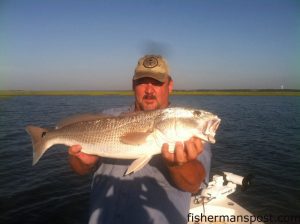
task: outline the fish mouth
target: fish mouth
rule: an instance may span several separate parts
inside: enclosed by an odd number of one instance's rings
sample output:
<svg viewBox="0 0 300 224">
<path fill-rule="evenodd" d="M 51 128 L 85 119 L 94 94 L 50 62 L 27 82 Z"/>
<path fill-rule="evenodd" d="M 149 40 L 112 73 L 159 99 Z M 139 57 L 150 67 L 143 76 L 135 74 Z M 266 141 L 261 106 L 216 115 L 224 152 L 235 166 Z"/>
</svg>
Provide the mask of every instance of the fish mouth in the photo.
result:
<svg viewBox="0 0 300 224">
<path fill-rule="evenodd" d="M 204 122 L 201 124 L 199 124 L 200 126 L 198 130 L 198 132 L 195 136 L 203 140 L 214 144 L 216 142 L 215 138 L 216 130 L 218 129 L 221 119 L 220 119 L 217 117 L 213 117 L 211 118 L 205 122 Z"/>
<path fill-rule="evenodd" d="M 220 124 L 221 119 L 217 118 L 215 118 L 215 119 L 211 121 L 211 125 L 208 127 L 210 127 L 209 130 L 210 133 L 214 133 L 215 135 L 215 133 L 218 128 Z"/>
<path fill-rule="evenodd" d="M 217 116 L 217 118 L 215 118 L 209 121 L 204 128 L 205 131 L 204 132 L 207 137 L 207 140 L 212 143 L 215 143 L 215 137 L 214 139 L 216 132 L 216 131 L 218 128 L 220 124 L 221 118 L 220 120 Z"/>
</svg>

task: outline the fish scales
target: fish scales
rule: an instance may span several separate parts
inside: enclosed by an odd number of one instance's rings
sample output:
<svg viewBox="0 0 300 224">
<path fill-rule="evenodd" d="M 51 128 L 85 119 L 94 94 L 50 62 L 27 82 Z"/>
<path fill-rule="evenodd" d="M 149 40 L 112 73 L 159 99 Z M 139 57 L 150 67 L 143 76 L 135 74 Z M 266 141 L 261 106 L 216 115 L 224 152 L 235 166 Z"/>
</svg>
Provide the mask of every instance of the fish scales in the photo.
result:
<svg viewBox="0 0 300 224">
<path fill-rule="evenodd" d="M 141 154 L 143 149 L 144 148 L 138 148 L 134 149 L 130 146 L 121 142 L 120 141 L 120 137 L 126 133 L 134 132 L 139 131 L 144 132 L 148 130 L 153 128 L 153 115 L 148 117 L 152 119 L 148 119 L 144 117 L 139 115 L 140 116 L 133 116 L 127 119 L 123 119 L 122 117 L 116 117 L 99 120 L 83 122 L 80 122 L 63 127 L 54 131 L 47 136 L 50 139 L 60 139 L 58 140 L 66 143 L 71 142 L 74 144 L 79 144 L 83 146 L 89 146 L 82 149 L 87 153 L 101 155 L 108 152 L 113 153 L 111 149 L 115 149 L 118 154 L 122 149 L 124 153 L 128 150 L 130 150 L 132 155 L 136 153 Z M 95 145 L 92 148 L 91 145 Z M 81 133 L 85 133 L 84 135 Z"/>
</svg>

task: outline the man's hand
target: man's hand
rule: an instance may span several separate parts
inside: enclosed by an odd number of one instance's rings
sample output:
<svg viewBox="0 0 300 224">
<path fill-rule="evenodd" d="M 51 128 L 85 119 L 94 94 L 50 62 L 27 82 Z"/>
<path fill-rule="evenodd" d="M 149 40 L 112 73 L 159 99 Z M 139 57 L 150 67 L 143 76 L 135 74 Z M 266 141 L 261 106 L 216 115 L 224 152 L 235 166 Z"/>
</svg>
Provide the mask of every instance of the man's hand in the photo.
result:
<svg viewBox="0 0 300 224">
<path fill-rule="evenodd" d="M 71 146 L 68 151 L 69 155 L 69 162 L 73 170 L 80 175 L 83 175 L 89 173 L 93 170 L 93 168 L 97 163 L 98 162 L 100 157 L 93 155 L 89 155 L 85 153 L 81 152 L 82 147 L 79 145 L 73 145 L 75 146 Z"/>
<path fill-rule="evenodd" d="M 164 144 L 162 147 L 162 156 L 166 162 L 168 168 L 173 181 L 176 186 L 181 189 L 188 192 L 197 192 L 201 184 L 205 177 L 205 170 L 202 164 L 196 158 L 202 153 L 203 149 L 203 145 L 201 139 L 193 137 L 183 144 L 181 143 L 176 143 L 174 153 L 169 153 L 169 144 Z"/>
<path fill-rule="evenodd" d="M 201 139 L 194 137 L 192 137 L 192 138 L 185 142 L 184 141 L 184 146 L 182 143 L 178 142 L 176 144 L 174 153 L 170 153 L 168 144 L 164 144 L 162 148 L 162 155 L 165 160 L 169 166 L 178 166 L 183 165 L 188 162 L 191 161 L 196 160 L 199 154 L 202 153 L 203 149 L 203 145 Z"/>
</svg>

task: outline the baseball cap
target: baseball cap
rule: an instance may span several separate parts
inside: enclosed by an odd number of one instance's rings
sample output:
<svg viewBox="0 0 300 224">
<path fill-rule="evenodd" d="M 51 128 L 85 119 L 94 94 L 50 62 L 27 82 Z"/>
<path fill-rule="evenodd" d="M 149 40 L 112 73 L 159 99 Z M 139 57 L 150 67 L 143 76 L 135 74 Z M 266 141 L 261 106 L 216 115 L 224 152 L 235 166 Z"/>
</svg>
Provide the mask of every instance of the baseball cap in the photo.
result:
<svg viewBox="0 0 300 224">
<path fill-rule="evenodd" d="M 135 73 L 133 77 L 133 80 L 135 80 L 143 78 L 148 77 L 152 78 L 161 82 L 165 82 L 167 78 L 169 75 L 169 69 L 168 65 L 166 61 L 162 56 L 158 55 L 145 55 L 144 57 L 140 58 L 137 65 L 135 69 Z"/>
</svg>

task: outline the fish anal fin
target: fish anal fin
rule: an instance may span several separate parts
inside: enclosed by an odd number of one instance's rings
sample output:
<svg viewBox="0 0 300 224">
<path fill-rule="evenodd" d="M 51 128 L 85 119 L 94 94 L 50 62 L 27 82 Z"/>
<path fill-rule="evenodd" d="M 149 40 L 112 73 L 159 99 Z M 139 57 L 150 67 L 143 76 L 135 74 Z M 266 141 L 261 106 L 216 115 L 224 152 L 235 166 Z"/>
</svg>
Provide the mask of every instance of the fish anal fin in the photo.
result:
<svg viewBox="0 0 300 224">
<path fill-rule="evenodd" d="M 140 145 L 146 143 L 146 138 L 152 133 L 150 132 L 129 132 L 131 133 L 127 133 L 120 137 L 120 141 L 125 144 L 134 145 Z"/>
<path fill-rule="evenodd" d="M 131 164 L 128 168 L 125 174 L 123 175 L 125 176 L 132 173 L 136 172 L 143 168 L 149 161 L 152 157 L 147 155 L 148 156 L 141 157 L 133 161 Z"/>
</svg>

